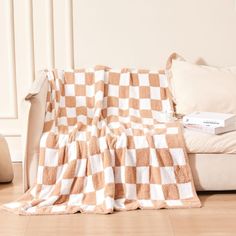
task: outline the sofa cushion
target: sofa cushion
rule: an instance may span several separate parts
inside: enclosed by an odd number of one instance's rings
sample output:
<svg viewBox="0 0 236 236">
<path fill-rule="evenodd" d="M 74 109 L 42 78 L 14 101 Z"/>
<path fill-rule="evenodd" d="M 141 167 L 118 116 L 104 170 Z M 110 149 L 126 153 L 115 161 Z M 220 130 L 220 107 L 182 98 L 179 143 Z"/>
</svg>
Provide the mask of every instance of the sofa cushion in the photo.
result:
<svg viewBox="0 0 236 236">
<path fill-rule="evenodd" d="M 194 64 L 190 63 L 175 55 L 175 58 L 171 62 L 169 66 L 170 67 L 169 80 L 173 97 L 176 104 L 176 113 L 181 114 L 187 114 L 196 111 L 221 112 L 226 113 L 236 113 L 236 95 L 235 91 L 236 85 L 236 67 L 226 68 L 219 68 Z"/>
<path fill-rule="evenodd" d="M 194 131 L 186 128 L 184 128 L 184 135 L 186 146 L 188 153 L 225 153 L 230 154 L 235 153 L 236 155 L 236 131 L 226 133 L 218 135 L 214 135 L 201 132 Z"/>
</svg>

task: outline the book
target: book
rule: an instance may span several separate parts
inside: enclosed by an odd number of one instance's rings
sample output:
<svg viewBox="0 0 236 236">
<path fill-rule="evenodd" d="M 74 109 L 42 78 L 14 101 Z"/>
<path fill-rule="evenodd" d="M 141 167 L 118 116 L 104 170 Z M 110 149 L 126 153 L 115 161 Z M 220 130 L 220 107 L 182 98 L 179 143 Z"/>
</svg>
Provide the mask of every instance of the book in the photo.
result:
<svg viewBox="0 0 236 236">
<path fill-rule="evenodd" d="M 189 129 L 192 130 L 196 131 L 203 132 L 211 134 L 215 134 L 215 135 L 224 133 L 236 130 L 236 124 L 232 124 L 228 126 L 224 127 L 218 127 L 206 126 L 200 125 L 188 124 L 184 124 L 184 127 Z"/>
<path fill-rule="evenodd" d="M 236 123 L 236 116 L 235 114 L 225 113 L 206 112 L 195 112 L 193 113 L 192 113 L 183 117 L 183 124 L 190 125 L 188 124 L 197 125 L 202 125 L 210 127 L 224 127 L 229 126 L 232 124 Z"/>
</svg>

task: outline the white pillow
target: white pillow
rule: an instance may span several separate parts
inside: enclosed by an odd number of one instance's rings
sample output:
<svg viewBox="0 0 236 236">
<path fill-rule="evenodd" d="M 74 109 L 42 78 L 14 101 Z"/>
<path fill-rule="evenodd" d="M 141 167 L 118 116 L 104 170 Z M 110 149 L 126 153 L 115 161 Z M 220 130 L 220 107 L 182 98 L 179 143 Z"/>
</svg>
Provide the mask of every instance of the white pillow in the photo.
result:
<svg viewBox="0 0 236 236">
<path fill-rule="evenodd" d="M 194 64 L 181 60 L 174 59 L 170 66 L 169 80 L 170 86 L 172 92 L 173 98 L 176 104 L 176 114 L 187 114 L 196 111 L 223 112 L 224 113 L 236 113 L 236 67 L 226 68 L 219 68 Z"/>
</svg>

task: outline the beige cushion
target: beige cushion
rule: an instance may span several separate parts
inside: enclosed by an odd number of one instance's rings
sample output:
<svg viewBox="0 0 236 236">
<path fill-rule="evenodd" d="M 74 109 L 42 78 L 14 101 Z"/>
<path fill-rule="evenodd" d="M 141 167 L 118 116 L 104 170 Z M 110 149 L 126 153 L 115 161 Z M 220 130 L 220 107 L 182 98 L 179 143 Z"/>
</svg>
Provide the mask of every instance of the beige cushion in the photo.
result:
<svg viewBox="0 0 236 236">
<path fill-rule="evenodd" d="M 214 135 L 201 132 L 194 131 L 189 129 L 184 129 L 184 134 L 185 142 L 188 153 L 223 153 L 232 154 L 232 153 L 236 154 L 236 131 L 226 133 L 218 135 Z"/>
<path fill-rule="evenodd" d="M 11 160 L 8 146 L 6 141 L 3 136 L 0 135 L 0 182 L 11 182 L 13 178 L 13 172 Z"/>
<path fill-rule="evenodd" d="M 182 59 L 178 61 L 178 58 L 175 54 L 175 58 L 172 62 L 170 66 L 170 81 L 172 93 L 176 104 L 176 114 L 187 114 L 196 111 L 222 112 L 227 113 L 236 113 L 236 94 L 235 90 L 236 86 L 236 67 L 226 68 L 218 68 L 207 66 L 198 65 L 187 62 Z"/>
</svg>

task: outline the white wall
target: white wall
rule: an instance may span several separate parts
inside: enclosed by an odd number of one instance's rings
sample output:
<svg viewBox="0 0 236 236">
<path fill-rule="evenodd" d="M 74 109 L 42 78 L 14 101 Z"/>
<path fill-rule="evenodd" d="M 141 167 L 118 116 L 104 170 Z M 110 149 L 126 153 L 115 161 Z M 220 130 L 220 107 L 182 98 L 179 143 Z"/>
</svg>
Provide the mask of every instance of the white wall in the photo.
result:
<svg viewBox="0 0 236 236">
<path fill-rule="evenodd" d="M 236 9 L 234 0 L 121 0 L 117 1 L 113 0 L 102 0 L 98 1 L 90 0 L 80 0 L 78 8 L 78 33 L 79 37 L 77 53 L 78 53 L 78 64 L 85 65 L 100 63 L 109 64 L 113 66 L 120 66 L 124 65 L 156 68 L 163 67 L 169 54 L 174 51 L 178 52 L 188 59 L 194 61 L 202 57 L 207 63 L 220 66 L 236 64 Z"/>
<path fill-rule="evenodd" d="M 126 66 L 156 69 L 163 68 L 170 53 L 175 51 L 181 54 L 187 59 L 194 61 L 200 60 L 208 64 L 220 66 L 231 65 L 236 65 L 236 9 L 234 0 L 0 0 L 0 89 L 0 132 L 6 136 L 10 146 L 13 160 L 18 160 L 22 158 L 22 148 L 21 139 L 23 122 L 19 116 L 21 109 L 22 100 L 34 78 L 35 72 L 40 69 L 56 67 L 61 68 L 71 68 L 83 66 L 92 66 L 96 64 L 104 64 L 116 67 Z"/>
</svg>

